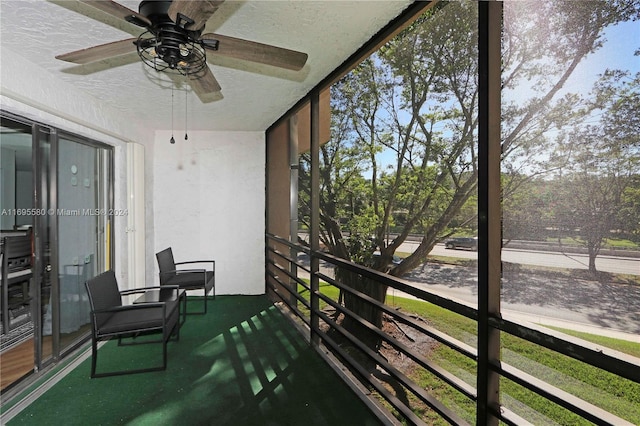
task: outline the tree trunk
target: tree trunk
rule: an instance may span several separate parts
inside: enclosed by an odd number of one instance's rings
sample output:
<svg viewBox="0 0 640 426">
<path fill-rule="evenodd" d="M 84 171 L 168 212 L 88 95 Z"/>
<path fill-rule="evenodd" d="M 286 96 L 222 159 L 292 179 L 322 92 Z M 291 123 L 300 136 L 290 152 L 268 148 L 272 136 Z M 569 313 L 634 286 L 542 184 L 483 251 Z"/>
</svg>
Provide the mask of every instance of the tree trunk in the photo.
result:
<svg viewBox="0 0 640 426">
<path fill-rule="evenodd" d="M 589 259 L 588 264 L 589 272 L 594 275 L 598 274 L 597 273 L 596 264 L 595 264 L 598 252 L 592 246 L 588 246 L 588 255 Z"/>
<path fill-rule="evenodd" d="M 379 302 L 384 303 L 386 298 L 387 286 L 381 284 L 355 273 L 337 268 L 336 275 L 337 280 L 357 291 L 367 295 Z M 344 306 L 351 311 L 377 328 L 381 330 L 383 321 L 383 311 L 376 306 L 348 292 L 344 292 Z M 349 316 L 345 316 L 342 324 L 345 329 L 360 339 L 368 347 L 377 353 L 381 343 L 381 337 Z"/>
<path fill-rule="evenodd" d="M 589 262 L 589 272 L 595 276 L 597 275 L 597 271 L 595 262 L 597 257 L 599 254 L 602 243 L 602 239 L 588 239 L 587 243 Z"/>
<path fill-rule="evenodd" d="M 595 263 L 596 257 L 590 255 L 589 258 L 589 272 L 595 275 L 596 273 L 597 275 L 597 271 Z"/>
</svg>

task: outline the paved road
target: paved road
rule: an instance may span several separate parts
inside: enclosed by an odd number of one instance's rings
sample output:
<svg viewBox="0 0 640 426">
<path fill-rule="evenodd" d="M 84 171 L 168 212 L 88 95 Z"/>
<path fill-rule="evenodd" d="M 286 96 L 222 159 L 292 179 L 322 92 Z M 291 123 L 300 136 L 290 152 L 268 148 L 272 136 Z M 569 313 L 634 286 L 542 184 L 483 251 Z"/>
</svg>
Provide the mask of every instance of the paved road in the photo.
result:
<svg viewBox="0 0 640 426">
<path fill-rule="evenodd" d="M 503 277 L 501 302 L 504 313 L 513 318 L 631 340 L 640 343 L 640 288 L 636 286 L 600 283 L 572 278 L 562 279 L 550 279 L 506 272 Z M 408 278 L 425 290 L 472 305 L 477 307 L 477 271 L 473 268 L 442 267 L 435 265 L 428 265 L 412 272 Z M 588 256 L 579 254 L 565 254 L 553 252 L 531 251 L 504 248 L 502 252 L 503 262 L 580 269 L 588 269 Z M 600 256 L 596 260 L 597 269 L 604 272 L 640 275 L 640 258 Z M 477 252 L 445 249 L 443 245 L 437 245 L 430 254 L 473 259 L 477 258 Z M 412 252 L 417 247 L 417 243 L 404 243 L 399 251 Z"/>
<path fill-rule="evenodd" d="M 506 271 L 503 277 L 501 303 L 506 318 L 528 321 L 629 340 L 640 343 L 640 286 L 600 283 L 571 277 L 563 278 L 524 274 L 517 271 Z M 427 264 L 416 269 L 405 278 L 424 290 L 477 307 L 477 268 Z M 557 253 L 504 249 L 502 257 L 506 262 L 583 269 L 587 269 L 587 256 L 574 254 L 568 255 Z M 597 269 L 608 272 L 640 275 L 640 259 L 602 256 L 597 259 Z M 438 244 L 431 254 L 476 259 L 477 252 L 461 250 L 449 250 Z M 398 251 L 411 252 L 417 247 L 417 243 L 405 243 Z M 389 289 L 389 298 L 408 296 Z M 323 267 L 323 272 L 332 276 L 332 269 Z"/>
<path fill-rule="evenodd" d="M 527 274 L 517 271 L 505 271 L 502 282 L 501 304 L 505 317 L 566 328 L 630 340 L 640 343 L 640 287 L 628 285 L 599 283 L 571 277 L 561 278 L 536 274 Z M 415 283 L 416 287 L 476 307 L 477 303 L 477 268 L 446 265 L 427 264 L 414 270 L 405 278 Z M 405 296 L 398 292 L 390 291 L 389 296 Z"/>
<path fill-rule="evenodd" d="M 588 256 L 580 254 L 566 254 L 555 252 L 531 251 L 506 248 L 502 250 L 502 260 L 506 262 L 524 264 L 579 269 L 588 269 Z M 636 258 L 605 256 L 598 256 L 596 259 L 596 268 L 600 271 L 605 272 L 636 275 L 640 275 L 640 259 Z M 477 259 L 477 253 L 472 251 L 464 250 L 455 250 L 445 249 L 443 245 L 436 245 L 431 253 L 433 255 L 456 257 L 472 259 Z M 405 252 L 413 252 L 419 244 L 405 241 L 398 251 Z"/>
</svg>

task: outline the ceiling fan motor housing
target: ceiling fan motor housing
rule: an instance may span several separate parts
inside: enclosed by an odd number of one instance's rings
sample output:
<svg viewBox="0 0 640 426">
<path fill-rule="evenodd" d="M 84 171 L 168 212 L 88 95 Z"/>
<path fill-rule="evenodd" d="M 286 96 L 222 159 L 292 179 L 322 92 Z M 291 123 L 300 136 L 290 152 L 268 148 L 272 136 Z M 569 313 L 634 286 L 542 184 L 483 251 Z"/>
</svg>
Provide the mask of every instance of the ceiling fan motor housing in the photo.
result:
<svg viewBox="0 0 640 426">
<path fill-rule="evenodd" d="M 139 13 L 144 16 L 150 19 L 152 15 L 159 16 L 168 16 L 168 11 L 170 6 L 172 2 L 171 0 L 142 0 L 139 5 Z"/>
<path fill-rule="evenodd" d="M 167 64 L 172 69 L 184 68 L 190 63 L 197 59 L 202 55 L 202 49 L 198 49 L 193 41 L 198 39 L 201 31 L 188 31 L 184 26 L 194 22 L 180 13 L 178 16 L 178 22 L 174 22 L 168 17 L 168 12 L 172 1 L 144 0 L 139 4 L 139 13 L 147 18 L 152 22 L 152 26 L 147 29 L 155 36 L 155 52 L 159 58 Z"/>
</svg>

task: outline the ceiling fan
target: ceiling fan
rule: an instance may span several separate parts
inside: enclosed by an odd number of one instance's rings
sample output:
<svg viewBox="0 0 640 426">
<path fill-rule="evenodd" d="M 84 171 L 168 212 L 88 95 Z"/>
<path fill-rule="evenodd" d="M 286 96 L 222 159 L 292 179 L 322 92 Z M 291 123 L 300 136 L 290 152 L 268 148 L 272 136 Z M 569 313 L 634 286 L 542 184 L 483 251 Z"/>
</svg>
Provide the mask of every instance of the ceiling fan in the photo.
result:
<svg viewBox="0 0 640 426">
<path fill-rule="evenodd" d="M 144 63 L 157 71 L 182 74 L 186 76 L 190 85 L 199 98 L 204 101 L 203 96 L 212 93 L 218 92 L 222 89 L 206 63 L 207 52 L 214 54 L 273 66 L 296 71 L 303 67 L 307 59 L 306 53 L 260 43 L 212 33 L 202 34 L 207 21 L 225 0 L 144 0 L 140 2 L 138 13 L 120 4 L 110 0 L 79 0 L 80 2 L 96 8 L 111 15 L 146 29 L 138 38 L 129 38 L 92 47 L 56 56 L 57 59 L 77 64 L 86 64 L 133 52 L 137 52 Z"/>
</svg>

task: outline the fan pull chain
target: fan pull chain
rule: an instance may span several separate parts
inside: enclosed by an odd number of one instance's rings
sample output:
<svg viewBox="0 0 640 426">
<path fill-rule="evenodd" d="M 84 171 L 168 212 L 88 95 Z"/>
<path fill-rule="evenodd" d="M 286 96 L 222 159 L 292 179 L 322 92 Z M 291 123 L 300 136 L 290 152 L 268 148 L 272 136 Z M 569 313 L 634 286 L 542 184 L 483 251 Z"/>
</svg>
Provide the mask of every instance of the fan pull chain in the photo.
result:
<svg viewBox="0 0 640 426">
<path fill-rule="evenodd" d="M 188 93 L 187 84 L 185 84 L 185 134 L 184 139 L 187 140 L 188 140 L 188 136 L 187 132 L 188 126 L 187 127 L 188 107 L 188 99 L 187 97 Z"/>
<path fill-rule="evenodd" d="M 170 144 L 175 144 L 175 141 L 173 133 L 174 129 L 174 88 L 172 85 L 171 98 L 171 130 L 172 134 L 170 140 Z"/>
</svg>

